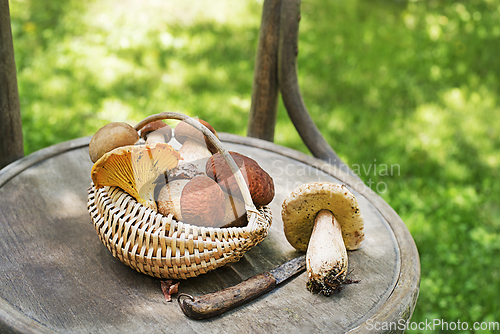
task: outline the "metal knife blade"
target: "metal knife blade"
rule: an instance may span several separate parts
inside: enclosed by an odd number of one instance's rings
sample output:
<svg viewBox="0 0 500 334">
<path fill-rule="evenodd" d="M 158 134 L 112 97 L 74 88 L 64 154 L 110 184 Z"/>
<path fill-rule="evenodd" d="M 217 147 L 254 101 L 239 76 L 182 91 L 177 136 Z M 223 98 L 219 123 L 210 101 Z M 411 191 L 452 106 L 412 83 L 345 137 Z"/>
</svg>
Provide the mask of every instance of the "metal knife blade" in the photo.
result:
<svg viewBox="0 0 500 334">
<path fill-rule="evenodd" d="M 287 262 L 267 272 L 262 273 L 249 278 L 234 286 L 212 293 L 197 297 L 193 297 L 186 294 L 178 294 L 178 302 L 182 311 L 187 316 L 194 319 L 206 319 L 218 315 L 235 308 L 273 289 L 279 284 L 304 270 L 306 266 L 304 254 Z"/>
<path fill-rule="evenodd" d="M 270 271 L 271 275 L 276 279 L 276 285 L 277 285 L 289 278 L 300 272 L 304 270 L 306 266 L 305 255 L 302 255 L 287 262 L 271 270 Z"/>
</svg>

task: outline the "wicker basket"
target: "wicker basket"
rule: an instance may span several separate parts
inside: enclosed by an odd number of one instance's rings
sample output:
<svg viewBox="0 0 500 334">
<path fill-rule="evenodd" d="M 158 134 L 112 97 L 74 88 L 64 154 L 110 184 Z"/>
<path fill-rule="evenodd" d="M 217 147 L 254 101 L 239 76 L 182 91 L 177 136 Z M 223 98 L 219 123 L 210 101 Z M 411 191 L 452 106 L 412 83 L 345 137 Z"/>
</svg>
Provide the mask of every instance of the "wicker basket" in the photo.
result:
<svg viewBox="0 0 500 334">
<path fill-rule="evenodd" d="M 230 167 L 240 188 L 246 206 L 248 223 L 246 227 L 211 228 L 191 225 L 174 220 L 171 215 L 167 217 L 141 205 L 131 196 L 119 188 L 106 186 L 98 189 L 92 184 L 89 191 L 87 207 L 92 221 L 100 239 L 113 255 L 125 264 L 142 273 L 159 278 L 184 279 L 200 275 L 231 262 L 238 261 L 247 250 L 261 242 L 266 236 L 272 222 L 272 215 L 268 206 L 256 208 L 253 203 L 247 186 L 239 169 L 230 155 L 222 146 L 217 137 L 198 121 L 182 114 L 165 112 L 147 117 L 135 127 L 137 131 L 148 123 L 160 119 L 175 119 L 184 121 L 201 131 L 215 145 Z"/>
</svg>

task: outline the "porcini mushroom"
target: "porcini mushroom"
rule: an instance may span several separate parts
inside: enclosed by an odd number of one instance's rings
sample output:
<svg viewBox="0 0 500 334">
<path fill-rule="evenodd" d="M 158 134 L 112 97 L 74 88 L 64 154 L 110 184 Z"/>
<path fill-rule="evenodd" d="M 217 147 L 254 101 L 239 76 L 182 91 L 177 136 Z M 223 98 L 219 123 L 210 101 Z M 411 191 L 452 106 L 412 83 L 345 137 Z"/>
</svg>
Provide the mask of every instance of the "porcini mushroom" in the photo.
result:
<svg viewBox="0 0 500 334">
<path fill-rule="evenodd" d="M 169 182 L 161 189 L 158 200 L 158 211 L 164 215 L 172 214 L 175 220 L 194 225 L 209 227 L 219 227 L 223 220 L 225 207 L 225 201 L 223 191 L 216 182 L 204 175 L 199 175 L 190 180 L 176 180 Z"/>
<path fill-rule="evenodd" d="M 190 180 L 186 179 L 175 179 L 177 180 L 168 181 L 161 189 L 158 196 L 158 212 L 166 216 L 172 214 L 174 219 L 178 221 L 183 221 L 180 203 L 182 192 L 185 186 Z"/>
<path fill-rule="evenodd" d="M 224 217 L 221 224 L 221 227 L 241 227 L 246 226 L 248 222 L 246 212 L 245 202 L 241 198 L 230 195 L 224 192 L 225 200 L 225 210 Z"/>
<path fill-rule="evenodd" d="M 192 163 L 183 163 L 185 164 L 180 164 L 176 167 L 165 172 L 165 178 L 168 184 L 168 187 L 162 186 L 165 188 L 160 201 L 159 210 L 167 212 L 171 211 L 175 212 L 174 216 L 180 217 L 177 219 L 182 221 L 182 215 L 180 211 L 179 203 L 170 201 L 173 199 L 180 197 L 180 192 L 187 182 L 197 176 L 202 175 L 206 177 L 205 173 L 201 173 Z M 233 196 L 223 191 L 225 200 L 225 206 L 224 217 L 221 223 L 216 226 L 219 227 L 241 227 L 247 224 L 246 208 L 243 199 L 238 197 Z"/>
<path fill-rule="evenodd" d="M 217 150 L 213 144 L 203 135 L 203 133 L 183 120 L 176 126 L 174 131 L 175 139 L 182 145 L 179 151 L 183 159 L 183 163 L 191 163 L 195 165 L 204 173 L 206 161 L 213 153 L 217 152 Z M 217 136 L 215 129 L 206 121 L 199 119 L 197 120 L 209 129 L 213 133 Z"/>
<path fill-rule="evenodd" d="M 263 206 L 268 204 L 273 200 L 275 193 L 273 178 L 254 160 L 246 156 L 236 152 L 229 152 L 229 153 L 239 168 L 248 186 L 253 203 L 257 206 Z M 229 166 L 223 157 L 219 152 L 208 159 L 206 166 L 206 171 L 207 175 L 218 183 L 225 192 L 235 197 L 242 198 L 239 187 Z"/>
<path fill-rule="evenodd" d="M 172 130 L 170 126 L 165 123 L 161 120 L 157 120 L 149 123 L 144 126 L 140 131 L 141 137 L 147 142 L 145 143 L 150 145 L 157 143 L 167 143 L 171 140 L 172 136 Z"/>
<path fill-rule="evenodd" d="M 167 182 L 180 179 L 191 179 L 199 175 L 204 175 L 206 174 L 199 170 L 196 166 L 191 163 L 182 163 L 175 167 L 175 168 L 167 170 L 165 173 L 165 177 Z"/>
<path fill-rule="evenodd" d="M 336 291 L 341 291 L 343 283 L 350 283 L 347 279 L 348 258 L 346 250 L 356 250 L 364 239 L 364 224 L 356 198 L 345 185 L 328 182 L 315 182 L 301 185 L 293 191 L 289 195 L 284 201 L 282 207 L 282 217 L 285 235 L 290 244 L 298 250 L 306 251 L 306 264 L 308 275 L 307 287 L 309 291 L 322 293 L 327 296 Z"/>
<path fill-rule="evenodd" d="M 139 136 L 136 130 L 129 124 L 122 122 L 111 122 L 100 128 L 91 139 L 89 146 L 89 155 L 92 162 L 94 163 L 102 157 L 106 153 L 111 151 L 116 148 L 135 144 L 139 140 Z"/>
<path fill-rule="evenodd" d="M 98 188 L 105 186 L 117 186 L 132 196 L 141 204 L 156 211 L 157 207 L 155 202 L 154 195 L 155 182 L 167 169 L 176 167 L 181 155 L 169 144 L 161 143 L 154 145 L 138 145 L 119 147 L 103 155 L 94 165 L 91 171 L 91 175 L 94 185 Z"/>
</svg>

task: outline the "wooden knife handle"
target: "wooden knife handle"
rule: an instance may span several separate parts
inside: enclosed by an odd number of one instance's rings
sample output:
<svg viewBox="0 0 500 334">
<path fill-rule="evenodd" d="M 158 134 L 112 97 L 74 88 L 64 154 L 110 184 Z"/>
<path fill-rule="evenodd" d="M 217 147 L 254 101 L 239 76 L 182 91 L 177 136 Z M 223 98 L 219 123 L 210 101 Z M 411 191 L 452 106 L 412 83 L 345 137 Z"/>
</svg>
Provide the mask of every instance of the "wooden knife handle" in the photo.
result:
<svg viewBox="0 0 500 334">
<path fill-rule="evenodd" d="M 273 289 L 276 285 L 276 279 L 268 272 L 266 272 L 252 277 L 234 286 L 212 293 L 197 297 L 192 297 L 181 293 L 178 298 L 179 305 L 186 316 L 195 319 L 204 319 L 219 315 L 227 311 L 237 307 Z M 181 299 L 183 296 L 188 298 Z"/>
</svg>

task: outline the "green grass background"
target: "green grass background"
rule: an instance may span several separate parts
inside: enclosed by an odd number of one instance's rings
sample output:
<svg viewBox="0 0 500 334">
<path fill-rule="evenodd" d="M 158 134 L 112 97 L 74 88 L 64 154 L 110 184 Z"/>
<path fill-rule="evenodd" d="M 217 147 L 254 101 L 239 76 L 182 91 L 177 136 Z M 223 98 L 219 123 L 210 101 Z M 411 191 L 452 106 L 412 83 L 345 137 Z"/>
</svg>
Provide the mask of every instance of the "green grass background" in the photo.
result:
<svg viewBox="0 0 500 334">
<path fill-rule="evenodd" d="M 399 214 L 411 232 L 419 249 L 422 275 L 420 295 L 412 320 L 418 322 L 437 318 L 450 322 L 500 321 L 500 175 L 500 2 L 496 0 L 444 1 L 350 0 L 303 0 L 299 47 L 299 80 L 306 105 L 324 136 L 345 162 L 357 170 L 361 178 L 373 187 Z M 191 1 L 77 0 L 58 1 L 40 0 L 10 0 L 26 154 L 63 141 L 92 134 L 101 126 L 111 121 L 125 121 L 134 124 L 149 114 L 165 111 L 175 111 L 209 120 L 218 131 L 246 135 L 262 1 Z M 275 143 L 307 152 L 280 102 Z M 397 173 L 365 172 L 363 167 L 398 164 Z"/>
</svg>

